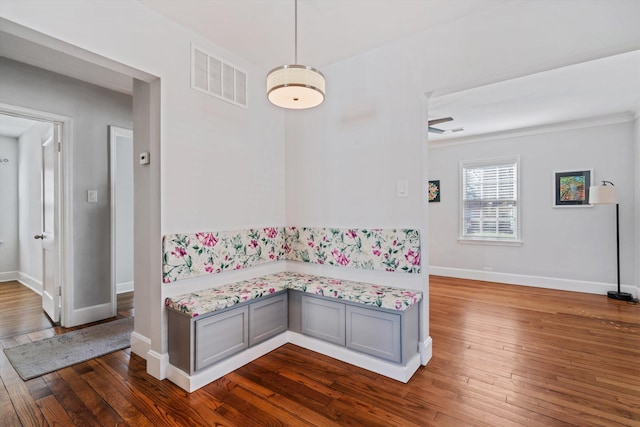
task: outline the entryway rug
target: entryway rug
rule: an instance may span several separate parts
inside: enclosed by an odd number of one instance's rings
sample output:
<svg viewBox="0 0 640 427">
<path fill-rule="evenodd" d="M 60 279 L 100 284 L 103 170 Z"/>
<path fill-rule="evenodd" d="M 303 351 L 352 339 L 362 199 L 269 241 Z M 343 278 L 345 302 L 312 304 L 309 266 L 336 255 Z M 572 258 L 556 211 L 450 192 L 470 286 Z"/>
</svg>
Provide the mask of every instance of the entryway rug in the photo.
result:
<svg viewBox="0 0 640 427">
<path fill-rule="evenodd" d="M 96 325 L 26 344 L 21 345 L 4 350 L 7 357 L 21 378 L 25 381 L 79 363 L 129 347 L 131 333 L 133 329 L 134 319 L 130 317 Z"/>
</svg>

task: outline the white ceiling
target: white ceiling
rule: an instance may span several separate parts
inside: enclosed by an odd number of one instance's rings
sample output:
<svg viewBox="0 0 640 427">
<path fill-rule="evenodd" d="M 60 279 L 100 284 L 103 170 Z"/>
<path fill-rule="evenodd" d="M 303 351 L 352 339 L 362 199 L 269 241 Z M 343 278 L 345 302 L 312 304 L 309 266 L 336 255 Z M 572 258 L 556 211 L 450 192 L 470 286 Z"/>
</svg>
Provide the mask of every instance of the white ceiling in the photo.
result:
<svg viewBox="0 0 640 427">
<path fill-rule="evenodd" d="M 515 0 L 302 0 L 298 0 L 298 63 L 320 68 L 406 36 L 510 2 Z M 139 0 L 146 6 L 196 32 L 220 46 L 256 64 L 269 69 L 294 62 L 295 7 L 294 0 Z"/>
<path fill-rule="evenodd" d="M 433 141 L 495 132 L 638 110 L 640 102 L 640 52 L 636 51 L 519 78 L 433 98 L 429 104 L 430 118 L 452 116 L 456 120 L 437 126 L 443 129 L 464 127 L 464 132 L 429 135 Z M 298 5 L 298 62 L 320 68 L 398 39 L 433 27 L 446 25 L 463 18 L 467 19 L 493 8 L 492 13 L 499 13 L 500 6 L 515 0 L 301 0 Z M 146 6 L 211 40 L 215 44 L 267 69 L 294 61 L 294 0 L 139 0 Z M 49 49 L 3 32 L 0 37 L 0 55 L 122 92 L 131 93 L 132 77 L 81 61 L 56 49 Z M 428 52 L 433 62 L 439 59 Z"/>
</svg>

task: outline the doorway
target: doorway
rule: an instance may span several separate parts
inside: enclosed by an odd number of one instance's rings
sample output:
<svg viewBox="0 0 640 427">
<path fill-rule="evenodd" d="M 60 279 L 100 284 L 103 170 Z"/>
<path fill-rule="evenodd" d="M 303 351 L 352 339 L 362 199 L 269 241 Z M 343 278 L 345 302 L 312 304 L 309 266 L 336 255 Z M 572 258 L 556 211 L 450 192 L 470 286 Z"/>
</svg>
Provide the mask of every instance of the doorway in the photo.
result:
<svg viewBox="0 0 640 427">
<path fill-rule="evenodd" d="M 60 277 L 62 253 L 60 249 L 61 224 L 60 207 L 61 184 L 59 150 L 63 123 L 47 113 L 23 110 L 18 112 L 14 106 L 0 106 L 0 146 L 7 155 L 2 160 L 0 195 L 3 201 L 3 208 L 0 212 L 0 260 L 0 281 L 7 281 L 9 285 L 15 286 L 19 283 L 40 296 L 40 312 L 44 311 L 51 321 L 57 325 L 60 321 L 61 304 L 60 299 Z M 44 323 L 38 315 L 31 315 L 32 325 L 26 324 L 23 328 L 40 328 Z"/>
</svg>

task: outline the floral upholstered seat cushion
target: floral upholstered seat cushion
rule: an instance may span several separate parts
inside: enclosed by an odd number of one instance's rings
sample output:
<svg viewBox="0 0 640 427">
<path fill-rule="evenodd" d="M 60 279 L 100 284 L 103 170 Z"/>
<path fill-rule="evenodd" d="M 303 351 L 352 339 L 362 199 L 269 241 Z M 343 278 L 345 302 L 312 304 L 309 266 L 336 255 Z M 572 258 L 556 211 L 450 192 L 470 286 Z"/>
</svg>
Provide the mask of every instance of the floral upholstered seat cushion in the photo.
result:
<svg viewBox="0 0 640 427">
<path fill-rule="evenodd" d="M 419 302 L 422 298 L 422 292 L 418 291 L 372 284 L 311 275 L 293 273 L 299 276 L 291 282 L 290 289 L 301 291 L 317 295 L 334 298 L 377 307 L 394 310 L 403 311 Z"/>
<path fill-rule="evenodd" d="M 165 299 L 165 305 L 169 308 L 194 317 L 233 306 L 240 303 L 269 295 L 283 290 L 290 289 L 387 309 L 403 311 L 422 300 L 422 292 L 411 290 L 317 276 L 290 272 L 284 272 L 229 284 L 217 288 L 213 288 Z"/>
<path fill-rule="evenodd" d="M 165 305 L 169 308 L 186 314 L 192 317 L 194 317 L 233 306 L 240 303 L 269 295 L 281 291 L 288 289 L 288 282 L 280 278 L 278 274 L 274 274 L 253 279 L 224 285 L 216 288 L 207 289 L 165 299 Z"/>
</svg>

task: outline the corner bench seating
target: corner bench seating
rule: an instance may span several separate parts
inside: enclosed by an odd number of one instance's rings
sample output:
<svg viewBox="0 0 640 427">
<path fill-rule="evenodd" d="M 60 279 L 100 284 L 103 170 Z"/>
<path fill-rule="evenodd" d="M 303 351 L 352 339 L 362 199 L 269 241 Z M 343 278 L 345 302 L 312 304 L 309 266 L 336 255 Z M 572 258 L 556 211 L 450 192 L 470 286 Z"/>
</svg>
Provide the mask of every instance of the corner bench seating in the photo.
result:
<svg viewBox="0 0 640 427">
<path fill-rule="evenodd" d="M 165 304 L 169 312 L 169 363 L 190 375 L 250 347 L 289 330 L 396 363 L 404 365 L 410 357 L 418 352 L 418 304 L 422 299 L 422 292 L 392 287 L 291 272 L 282 272 L 165 299 Z"/>
<path fill-rule="evenodd" d="M 285 271 L 178 295 L 165 295 L 168 332 L 168 358 L 167 378 L 186 390 L 192 391 L 288 342 L 313 350 L 398 380 L 406 383 L 422 362 L 421 330 L 422 292 L 414 290 Z M 163 239 L 163 286 L 170 286 L 174 281 L 251 267 L 259 264 L 282 261 L 409 274 L 420 273 L 420 239 L 418 230 L 404 229 L 350 229 L 295 227 L 268 227 L 270 228 L 166 235 Z"/>
</svg>

